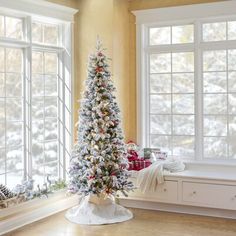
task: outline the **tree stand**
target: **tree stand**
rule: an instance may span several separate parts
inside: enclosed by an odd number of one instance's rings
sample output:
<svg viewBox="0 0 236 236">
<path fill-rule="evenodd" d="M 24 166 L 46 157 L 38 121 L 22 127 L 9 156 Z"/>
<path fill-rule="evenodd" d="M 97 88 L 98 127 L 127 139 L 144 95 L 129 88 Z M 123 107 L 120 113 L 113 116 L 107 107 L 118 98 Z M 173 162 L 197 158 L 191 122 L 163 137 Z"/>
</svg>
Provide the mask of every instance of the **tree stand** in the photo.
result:
<svg viewBox="0 0 236 236">
<path fill-rule="evenodd" d="M 68 220 L 74 223 L 86 225 L 94 225 L 109 224 L 121 222 L 129 220 L 133 218 L 133 216 L 132 212 L 122 206 L 115 203 L 114 199 L 108 198 L 104 198 L 103 194 L 99 196 L 95 195 L 91 195 L 83 198 L 78 206 L 76 206 L 68 210 L 65 216 Z"/>
</svg>

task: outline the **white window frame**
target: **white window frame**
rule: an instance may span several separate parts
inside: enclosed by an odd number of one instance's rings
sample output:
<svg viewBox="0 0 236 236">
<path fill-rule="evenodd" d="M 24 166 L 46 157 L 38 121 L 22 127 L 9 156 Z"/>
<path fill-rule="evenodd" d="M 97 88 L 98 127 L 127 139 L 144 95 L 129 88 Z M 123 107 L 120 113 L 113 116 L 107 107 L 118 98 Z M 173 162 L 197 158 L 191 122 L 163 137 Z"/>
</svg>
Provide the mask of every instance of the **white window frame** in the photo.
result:
<svg viewBox="0 0 236 236">
<path fill-rule="evenodd" d="M 149 147 L 149 121 L 147 123 L 149 111 L 149 80 L 148 72 L 149 64 L 149 60 L 148 60 L 150 53 L 179 52 L 193 51 L 194 55 L 195 71 L 194 69 L 195 101 L 195 144 L 197 148 L 195 150 L 195 159 L 190 161 L 191 162 L 215 163 L 232 164 L 232 163 L 236 164 L 236 160 L 229 160 L 225 159 L 219 160 L 209 160 L 203 159 L 203 98 L 201 95 L 202 87 L 202 52 L 206 49 L 210 50 L 213 49 L 236 49 L 236 40 L 213 42 L 202 42 L 202 23 L 209 22 L 236 20 L 236 15 L 234 10 L 236 7 L 236 1 L 226 1 L 228 2 L 199 4 L 184 6 L 172 7 L 156 9 L 135 11 L 131 12 L 136 16 L 136 42 L 137 86 L 137 140 L 141 147 Z M 149 45 L 149 28 L 152 27 L 171 26 L 176 25 L 186 25 L 189 24 L 194 24 L 194 43 L 177 45 Z"/>
<path fill-rule="evenodd" d="M 24 179 L 28 179 L 32 177 L 32 156 L 31 145 L 32 141 L 31 136 L 32 132 L 31 107 L 32 94 L 31 93 L 31 59 L 32 51 L 37 50 L 35 51 L 53 52 L 58 54 L 59 61 L 58 64 L 58 103 L 58 136 L 57 140 L 58 144 L 58 163 L 59 177 L 65 180 L 67 175 L 66 168 L 69 162 L 71 150 L 74 138 L 73 125 L 73 79 L 73 60 L 74 56 L 73 51 L 73 16 L 78 10 L 41 0 L 22 0 L 12 1 L 0 0 L 0 14 L 23 19 L 23 34 L 25 38 L 22 40 L 3 38 L 0 39 L 0 46 L 13 48 L 16 47 L 23 50 L 23 62 L 24 66 L 23 71 L 23 94 L 24 98 L 23 107 L 23 143 L 24 153 L 23 157 L 24 173 Z M 32 20 L 48 23 L 54 23 L 60 25 L 59 29 L 60 41 L 57 46 L 34 43 L 32 42 L 31 29 Z M 69 96 L 65 97 L 65 90 L 69 91 Z M 65 109 L 68 110 L 69 117 L 66 117 Z M 68 104 L 68 109 L 66 108 L 66 104 Z"/>
</svg>

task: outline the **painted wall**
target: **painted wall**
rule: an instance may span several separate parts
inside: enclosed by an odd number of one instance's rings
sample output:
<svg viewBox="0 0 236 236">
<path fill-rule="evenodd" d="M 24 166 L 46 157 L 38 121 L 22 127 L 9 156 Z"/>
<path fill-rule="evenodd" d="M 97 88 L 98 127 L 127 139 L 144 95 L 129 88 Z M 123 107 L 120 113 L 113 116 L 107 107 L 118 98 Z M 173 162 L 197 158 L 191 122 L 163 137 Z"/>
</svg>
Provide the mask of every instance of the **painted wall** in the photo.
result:
<svg viewBox="0 0 236 236">
<path fill-rule="evenodd" d="M 117 97 L 119 105 L 121 109 L 122 123 L 125 135 L 127 140 L 136 140 L 136 54 L 136 42 L 135 17 L 130 11 L 144 9 L 164 7 L 209 2 L 215 2 L 220 0 L 133 0 L 129 1 L 127 0 L 51 0 L 49 1 L 80 9 L 79 12 L 75 17 L 75 24 L 74 28 L 75 36 L 74 42 L 75 56 L 75 66 L 74 97 L 74 119 L 77 123 L 77 111 L 79 107 L 78 101 L 81 97 L 81 93 L 84 88 L 84 84 L 87 74 L 87 64 L 88 54 L 94 50 L 97 35 L 100 35 L 108 54 L 112 58 L 111 67 L 114 81 L 117 88 Z"/>
<path fill-rule="evenodd" d="M 204 3 L 215 2 L 224 1 L 222 0 L 131 0 L 130 3 L 130 8 L 128 8 L 132 11 L 133 10 L 139 10 L 155 8 L 167 7 L 174 6 L 186 5 Z"/>
</svg>

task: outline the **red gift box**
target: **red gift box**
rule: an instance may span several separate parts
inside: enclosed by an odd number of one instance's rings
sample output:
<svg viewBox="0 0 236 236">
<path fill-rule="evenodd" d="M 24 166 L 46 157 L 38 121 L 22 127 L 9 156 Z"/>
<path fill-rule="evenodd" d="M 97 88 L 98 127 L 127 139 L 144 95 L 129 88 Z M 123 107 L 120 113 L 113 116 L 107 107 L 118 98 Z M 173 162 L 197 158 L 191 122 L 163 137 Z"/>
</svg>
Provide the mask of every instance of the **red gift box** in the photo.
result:
<svg viewBox="0 0 236 236">
<path fill-rule="evenodd" d="M 133 160 L 129 162 L 129 166 L 128 170 L 133 170 L 138 171 L 148 167 L 152 164 L 150 160 L 145 160 L 142 158 L 134 160 Z"/>
</svg>

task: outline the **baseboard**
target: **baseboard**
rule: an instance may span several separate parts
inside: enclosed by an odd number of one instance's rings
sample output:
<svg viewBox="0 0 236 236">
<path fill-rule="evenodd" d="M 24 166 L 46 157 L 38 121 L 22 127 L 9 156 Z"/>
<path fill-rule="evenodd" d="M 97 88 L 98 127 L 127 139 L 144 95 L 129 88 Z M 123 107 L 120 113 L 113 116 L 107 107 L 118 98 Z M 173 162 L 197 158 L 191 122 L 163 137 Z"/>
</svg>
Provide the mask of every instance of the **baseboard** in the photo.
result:
<svg viewBox="0 0 236 236">
<path fill-rule="evenodd" d="M 155 202 L 139 200 L 135 199 L 127 199 L 123 198 L 119 200 L 119 201 L 121 205 L 132 208 L 146 209 L 151 210 L 156 210 L 169 212 L 182 213 L 186 214 L 199 215 L 206 216 L 223 218 L 236 219 L 236 211 L 232 210 L 217 209 L 213 208 L 200 207 L 183 205 L 171 204 Z"/>
<path fill-rule="evenodd" d="M 42 219 L 59 212 L 67 209 L 77 204 L 78 204 L 79 199 L 78 195 L 74 195 L 76 196 L 65 197 L 56 201 L 52 202 L 51 201 L 47 204 L 45 204 L 42 206 L 33 210 L 28 211 L 26 210 L 25 209 L 24 213 L 15 215 L 16 216 L 11 216 L 5 219 L 0 221 L 0 235 L 2 235 L 10 232 L 26 225 Z"/>
</svg>

